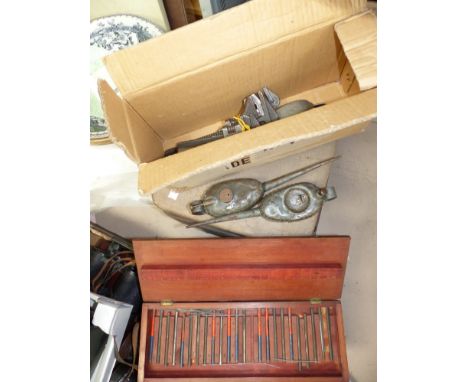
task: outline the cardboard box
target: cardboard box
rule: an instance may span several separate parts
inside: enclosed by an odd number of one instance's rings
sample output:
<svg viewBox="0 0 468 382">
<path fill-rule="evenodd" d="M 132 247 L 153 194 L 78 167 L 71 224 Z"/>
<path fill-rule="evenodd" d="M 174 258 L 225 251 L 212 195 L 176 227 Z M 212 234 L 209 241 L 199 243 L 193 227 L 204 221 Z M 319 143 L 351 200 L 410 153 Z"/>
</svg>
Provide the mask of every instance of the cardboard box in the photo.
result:
<svg viewBox="0 0 468 382">
<path fill-rule="evenodd" d="M 271 162 L 252 166 L 245 166 L 233 177 L 237 179 L 244 178 L 252 178 L 264 182 L 278 177 L 306 166 L 335 156 L 335 141 L 304 152 L 294 153 Z M 267 220 L 262 217 L 252 217 L 241 221 L 237 220 L 229 221 L 215 224 L 217 227 L 249 237 L 294 236 L 309 236 L 315 233 L 322 210 L 320 212 L 306 219 L 285 224 Z M 203 221 L 212 217 L 208 215 L 192 215 L 188 207 L 191 201 L 200 199 L 209 187 L 218 182 L 233 179 L 228 173 L 226 176 L 199 186 L 187 187 L 178 187 L 174 185 L 160 189 L 152 194 L 152 199 L 155 205 L 164 210 L 199 221 Z M 339 161 L 347 159 L 343 158 L 336 162 L 328 164 L 295 179 L 288 184 L 304 182 L 309 182 L 319 187 L 326 187 L 331 169 L 340 165 Z M 326 202 L 323 208 L 325 214 L 329 203 Z M 337 189 L 338 198 L 341 196 L 341 190 Z M 199 232 L 194 227 L 191 231 Z"/>
<path fill-rule="evenodd" d="M 139 164 L 139 192 L 148 195 L 169 186 L 184 188 L 199 186 L 239 172 L 243 166 L 254 166 L 267 163 L 361 131 L 376 114 L 376 16 L 366 10 L 366 0 L 254 0 L 244 4 L 104 58 L 105 65 L 119 90 L 120 96 L 104 81 L 99 82 L 101 98 L 113 141 L 122 147 L 131 159 Z M 162 153 L 179 141 L 196 137 L 215 131 L 225 119 L 239 112 L 242 99 L 266 85 L 280 96 L 282 104 L 297 99 L 307 99 L 314 103 L 326 102 L 325 106 L 165 158 Z"/>
</svg>

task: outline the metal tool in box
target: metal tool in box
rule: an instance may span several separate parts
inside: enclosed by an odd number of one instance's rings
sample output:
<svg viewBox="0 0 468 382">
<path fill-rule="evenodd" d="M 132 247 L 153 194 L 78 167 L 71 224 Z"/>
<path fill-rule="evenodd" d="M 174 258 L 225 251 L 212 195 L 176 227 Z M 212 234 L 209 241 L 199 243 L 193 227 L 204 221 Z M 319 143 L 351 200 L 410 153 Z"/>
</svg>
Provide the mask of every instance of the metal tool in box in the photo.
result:
<svg viewBox="0 0 468 382">
<path fill-rule="evenodd" d="M 243 102 L 244 108 L 244 112 L 240 115 L 227 119 L 222 127 L 215 132 L 198 138 L 177 143 L 176 147 L 165 152 L 165 156 L 173 154 L 182 150 L 191 148 L 249 130 L 265 124 L 271 122 L 291 116 L 325 104 L 313 104 L 306 100 L 296 100 L 281 106 L 279 96 L 264 86 L 261 90 L 246 97 Z"/>
<path fill-rule="evenodd" d="M 196 227 L 220 222 L 236 220 L 259 216 L 271 221 L 290 222 L 306 219 L 317 213 L 325 202 L 336 198 L 336 193 L 334 187 L 328 187 L 320 188 L 309 182 L 302 182 L 287 186 L 274 191 L 272 190 L 298 177 L 336 160 L 339 156 L 329 158 L 263 183 L 255 179 L 237 179 L 225 181 L 212 185 L 205 193 L 201 200 L 195 200 L 190 205 L 191 214 L 200 215 L 207 214 L 213 217 L 213 219 L 187 225 L 187 227 Z"/>
</svg>

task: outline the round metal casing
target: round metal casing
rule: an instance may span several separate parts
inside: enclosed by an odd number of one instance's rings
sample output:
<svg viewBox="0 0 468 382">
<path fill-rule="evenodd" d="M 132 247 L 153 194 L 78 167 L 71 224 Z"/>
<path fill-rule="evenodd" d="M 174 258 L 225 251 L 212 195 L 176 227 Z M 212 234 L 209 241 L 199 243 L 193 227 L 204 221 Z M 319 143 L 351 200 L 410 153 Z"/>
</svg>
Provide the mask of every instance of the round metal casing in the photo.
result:
<svg viewBox="0 0 468 382">
<path fill-rule="evenodd" d="M 320 188 L 310 183 L 300 183 L 291 185 L 278 190 L 266 196 L 262 201 L 260 208 L 262 216 L 268 220 L 281 221 L 296 221 L 305 219 L 311 217 L 319 211 L 326 197 Z"/>
<path fill-rule="evenodd" d="M 203 205 L 206 213 L 214 217 L 218 217 L 246 210 L 252 208 L 262 197 L 264 192 L 261 182 L 254 179 L 237 179 L 233 181 L 227 181 L 218 183 L 210 187 L 206 192 L 203 198 Z"/>
</svg>

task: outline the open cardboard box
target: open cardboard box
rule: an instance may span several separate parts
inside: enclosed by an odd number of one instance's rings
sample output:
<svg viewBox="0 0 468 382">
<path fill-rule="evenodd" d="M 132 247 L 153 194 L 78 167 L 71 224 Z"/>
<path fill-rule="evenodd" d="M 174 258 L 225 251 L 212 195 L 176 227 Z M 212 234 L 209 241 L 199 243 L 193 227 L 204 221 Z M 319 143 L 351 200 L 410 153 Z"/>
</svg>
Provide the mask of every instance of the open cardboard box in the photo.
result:
<svg viewBox="0 0 468 382">
<path fill-rule="evenodd" d="M 253 0 L 245 4 L 103 58 L 105 64 L 120 93 L 119 95 L 102 79 L 99 84 L 103 106 L 113 141 L 122 147 L 131 159 L 139 164 L 139 191 L 143 194 L 153 194 L 169 186 L 184 189 L 198 186 L 236 174 L 243 168 L 271 162 L 361 131 L 376 115 L 376 19 L 374 14 L 366 10 L 366 0 Z M 240 112 L 242 99 L 266 85 L 279 95 L 282 104 L 297 99 L 306 99 L 314 103 L 325 102 L 324 106 L 165 158 L 163 153 L 180 141 L 197 137 L 215 131 L 229 117 Z"/>
</svg>

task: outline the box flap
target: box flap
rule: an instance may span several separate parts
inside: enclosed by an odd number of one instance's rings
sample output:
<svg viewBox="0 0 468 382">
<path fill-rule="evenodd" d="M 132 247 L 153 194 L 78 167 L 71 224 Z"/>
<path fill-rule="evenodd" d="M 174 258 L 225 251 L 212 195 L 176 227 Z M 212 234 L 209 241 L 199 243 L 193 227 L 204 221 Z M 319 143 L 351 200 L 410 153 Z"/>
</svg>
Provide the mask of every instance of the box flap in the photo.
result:
<svg viewBox="0 0 468 382">
<path fill-rule="evenodd" d="M 313 26 L 339 20 L 364 11 L 366 7 L 366 0 L 275 0 L 254 0 L 239 6 L 142 43 L 114 53 L 104 58 L 105 64 L 112 78 L 125 98 L 130 94 L 175 78 L 211 64 L 277 40 L 286 35 L 292 34 Z M 194 43 L 194 35 L 199 43 Z"/>
<path fill-rule="evenodd" d="M 98 89 L 105 118 L 108 128 L 110 137 L 113 142 L 122 148 L 127 155 L 136 162 L 136 158 L 126 122 L 122 99 L 116 94 L 105 80 L 98 80 Z"/>
<path fill-rule="evenodd" d="M 356 77 L 360 90 L 366 90 L 377 86 L 377 35 L 376 16 L 370 11 L 349 18 L 335 25 L 335 31 L 342 45 L 345 54 L 348 59 Z"/>
<path fill-rule="evenodd" d="M 205 301 L 256 301 L 307 300 L 315 298 L 326 300 L 339 299 L 341 296 L 349 247 L 350 238 L 345 236 L 337 237 L 275 238 L 148 240 L 137 240 L 133 242 L 142 295 L 145 302 L 171 301 L 176 302 Z"/>
<path fill-rule="evenodd" d="M 154 130 L 150 128 L 147 124 L 133 109 L 127 102 L 118 96 L 105 80 L 98 80 L 98 88 L 102 106 L 107 124 L 109 128 L 109 133 L 112 141 L 121 147 L 130 158 L 137 163 L 141 162 L 141 158 L 145 158 L 149 155 L 163 155 L 163 148 L 162 141 L 158 136 Z M 148 145 L 137 145 L 136 142 L 146 141 Z"/>
<path fill-rule="evenodd" d="M 227 163 L 249 156 L 254 156 L 258 153 L 265 153 L 271 157 L 279 154 L 286 155 L 310 148 L 348 136 L 362 129 L 362 124 L 376 117 L 376 88 L 288 118 L 284 120 L 280 120 L 237 135 L 213 142 L 208 145 L 197 147 L 170 157 L 163 158 L 154 162 L 139 164 L 139 191 L 143 194 L 150 194 L 164 187 L 178 183 L 185 179 L 204 174 L 203 179 L 208 179 L 207 173 L 212 172 L 218 174 L 220 168 L 224 169 Z M 231 173 L 236 173 L 234 168 Z"/>
</svg>

